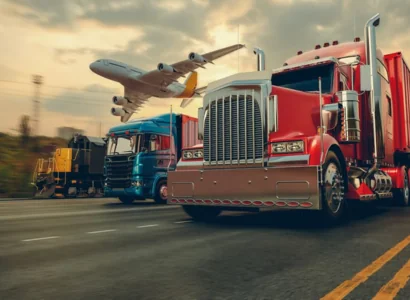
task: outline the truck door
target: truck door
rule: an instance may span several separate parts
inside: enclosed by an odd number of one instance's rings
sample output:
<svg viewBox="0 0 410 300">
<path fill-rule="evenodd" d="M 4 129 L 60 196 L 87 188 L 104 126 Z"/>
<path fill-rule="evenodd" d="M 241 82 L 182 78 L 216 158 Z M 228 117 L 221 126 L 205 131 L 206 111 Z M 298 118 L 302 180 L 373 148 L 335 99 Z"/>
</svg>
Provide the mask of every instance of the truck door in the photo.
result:
<svg viewBox="0 0 410 300">
<path fill-rule="evenodd" d="M 165 135 L 147 134 L 145 137 L 144 147 L 143 151 L 145 152 L 144 156 L 143 165 L 144 187 L 144 192 L 145 194 L 149 193 L 152 189 L 152 184 L 156 177 L 157 173 L 163 172 L 167 172 L 169 163 L 170 163 L 170 152 L 173 148 L 170 142 L 170 137 Z M 171 161 L 174 160 L 175 155 L 173 155 Z"/>
</svg>

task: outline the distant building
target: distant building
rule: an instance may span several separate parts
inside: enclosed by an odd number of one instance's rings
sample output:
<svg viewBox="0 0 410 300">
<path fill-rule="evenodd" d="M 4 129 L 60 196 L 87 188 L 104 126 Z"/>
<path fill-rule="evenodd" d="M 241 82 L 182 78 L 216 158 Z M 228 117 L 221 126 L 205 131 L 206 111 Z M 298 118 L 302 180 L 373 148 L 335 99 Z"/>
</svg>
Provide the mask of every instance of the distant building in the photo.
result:
<svg viewBox="0 0 410 300">
<path fill-rule="evenodd" d="M 57 136 L 64 139 L 68 140 L 72 138 L 77 133 L 82 135 L 85 133 L 84 130 L 79 129 L 71 127 L 58 127 L 57 130 Z"/>
</svg>

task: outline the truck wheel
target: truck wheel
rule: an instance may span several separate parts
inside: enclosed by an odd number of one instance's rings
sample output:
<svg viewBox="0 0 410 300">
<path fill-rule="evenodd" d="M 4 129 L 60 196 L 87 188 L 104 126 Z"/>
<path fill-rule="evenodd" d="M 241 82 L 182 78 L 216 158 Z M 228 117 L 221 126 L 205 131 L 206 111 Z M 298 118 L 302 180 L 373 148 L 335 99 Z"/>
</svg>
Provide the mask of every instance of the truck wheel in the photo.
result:
<svg viewBox="0 0 410 300">
<path fill-rule="evenodd" d="M 120 196 L 119 199 L 122 203 L 127 204 L 132 204 L 134 201 L 134 197 L 124 196 Z"/>
<path fill-rule="evenodd" d="M 211 221 L 215 219 L 222 211 L 220 208 L 216 207 L 205 207 L 197 206 L 183 205 L 182 207 L 185 212 L 186 213 L 195 220 L 200 221 Z"/>
<path fill-rule="evenodd" d="M 161 204 L 166 204 L 167 200 L 167 195 L 168 197 L 167 190 L 167 182 L 165 179 L 161 179 L 157 184 L 155 191 L 154 199 L 156 203 Z"/>
<path fill-rule="evenodd" d="M 393 189 L 393 193 L 394 201 L 400 206 L 409 206 L 409 187 L 408 170 L 409 169 L 405 168 L 404 181 L 404 187 L 399 189 Z"/>
<path fill-rule="evenodd" d="M 335 224 L 341 222 L 344 218 L 346 214 L 346 200 L 344 194 L 345 180 L 339 160 L 335 153 L 333 151 L 329 151 L 324 164 L 323 165 L 323 174 L 322 197 L 322 204 L 323 208 L 322 210 L 324 221 L 328 224 Z"/>
</svg>

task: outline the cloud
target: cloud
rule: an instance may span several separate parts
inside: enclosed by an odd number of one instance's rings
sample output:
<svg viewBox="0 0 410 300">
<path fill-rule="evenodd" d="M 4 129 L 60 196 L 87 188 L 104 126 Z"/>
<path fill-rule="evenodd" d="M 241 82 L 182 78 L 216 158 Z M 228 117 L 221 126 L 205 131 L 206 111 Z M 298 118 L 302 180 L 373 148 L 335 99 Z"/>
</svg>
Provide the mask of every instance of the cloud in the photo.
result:
<svg viewBox="0 0 410 300">
<path fill-rule="evenodd" d="M 251 50 L 256 45 L 266 51 L 266 69 L 279 67 L 299 50 L 307 51 L 313 49 L 315 45 L 336 40 L 340 42 L 352 41 L 355 36 L 363 37 L 365 22 L 378 11 L 381 15 L 381 22 L 377 32 L 377 42 L 384 52 L 402 51 L 408 61 L 410 56 L 410 6 L 406 0 L 354 0 L 246 0 L 242 1 L 230 0 L 115 0 L 3 0 L 4 6 L 0 10 L 0 32 L 8 42 L 3 45 L 0 51 L 0 78 L 25 78 L 30 83 L 30 73 L 39 73 L 45 76 L 45 85 L 71 86 L 77 89 L 55 92 L 44 100 L 44 115 L 55 120 L 54 116 L 65 114 L 68 119 L 61 122 L 93 122 L 97 119 L 115 123 L 119 119 L 110 115 L 111 97 L 122 92 L 122 86 L 92 73 L 87 66 L 96 58 L 111 58 L 148 70 L 154 69 L 159 62 L 172 63 L 185 59 L 190 51 L 203 53 L 236 43 L 239 35 L 240 42 L 247 44 L 248 50 L 242 50 L 219 60 L 205 70 L 199 70 L 199 84 L 203 85 L 238 71 L 251 71 L 256 69 L 256 59 Z M 158 99 L 152 98 L 139 114 L 146 116 L 169 112 L 169 104 L 173 105 L 174 111 L 195 115 L 202 101 L 198 98 L 185 110 L 179 108 L 180 99 Z M 27 94 L 32 94 L 32 87 L 27 85 Z M 9 113 L 17 113 L 10 108 Z"/>
</svg>

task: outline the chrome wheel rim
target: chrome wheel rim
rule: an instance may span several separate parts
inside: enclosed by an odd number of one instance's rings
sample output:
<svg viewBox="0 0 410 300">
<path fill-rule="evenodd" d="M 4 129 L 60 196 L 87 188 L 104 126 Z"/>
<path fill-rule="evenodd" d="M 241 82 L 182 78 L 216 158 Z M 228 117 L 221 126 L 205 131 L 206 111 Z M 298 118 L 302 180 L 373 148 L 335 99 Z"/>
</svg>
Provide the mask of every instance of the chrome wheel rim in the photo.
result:
<svg viewBox="0 0 410 300">
<path fill-rule="evenodd" d="M 331 162 L 327 167 L 326 171 L 324 175 L 324 194 L 325 200 L 329 209 L 330 209 L 333 214 L 336 214 L 340 210 L 344 196 L 344 182 L 343 177 L 338 168 L 335 164 Z"/>
<path fill-rule="evenodd" d="M 162 185 L 159 192 L 160 196 L 163 200 L 166 200 L 167 198 L 167 185 Z"/>
</svg>

